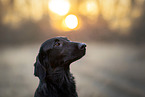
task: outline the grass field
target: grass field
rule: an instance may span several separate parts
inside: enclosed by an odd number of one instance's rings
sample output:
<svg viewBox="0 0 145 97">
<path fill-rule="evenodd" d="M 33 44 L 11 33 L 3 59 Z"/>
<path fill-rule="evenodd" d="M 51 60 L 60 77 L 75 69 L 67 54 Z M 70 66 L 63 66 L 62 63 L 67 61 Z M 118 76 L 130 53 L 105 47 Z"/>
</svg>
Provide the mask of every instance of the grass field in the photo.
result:
<svg viewBox="0 0 145 97">
<path fill-rule="evenodd" d="M 75 77 L 79 97 L 145 97 L 145 47 L 139 47 L 131 45 L 117 44 L 111 44 L 91 43 L 87 43 L 87 52 L 86 54 L 83 58 L 76 62 L 71 64 L 71 71 Z M 36 87 L 37 89 L 38 82 L 38 78 L 33 75 L 33 68 L 34 70 L 33 63 L 35 62 L 35 58 L 37 55 L 39 48 L 40 44 L 37 44 L 33 45 L 27 45 L 11 47 L 6 47 L 0 48 L 0 97 L 33 97 Z"/>
</svg>

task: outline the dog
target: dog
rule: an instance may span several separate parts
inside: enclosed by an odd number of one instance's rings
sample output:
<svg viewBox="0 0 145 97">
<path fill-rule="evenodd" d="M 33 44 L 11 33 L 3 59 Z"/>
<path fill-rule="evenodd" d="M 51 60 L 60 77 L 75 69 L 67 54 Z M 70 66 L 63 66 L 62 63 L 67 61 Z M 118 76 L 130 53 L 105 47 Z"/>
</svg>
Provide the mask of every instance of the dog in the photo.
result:
<svg viewBox="0 0 145 97">
<path fill-rule="evenodd" d="M 76 90 L 76 88 L 75 81 L 73 76 L 70 72 L 70 64 L 75 61 L 81 58 L 85 55 L 86 51 L 86 44 L 83 43 L 73 42 L 69 40 L 65 37 L 56 37 L 46 41 L 41 45 L 38 56 L 36 57 L 36 61 L 34 64 L 34 75 L 38 77 L 40 81 L 38 87 L 35 92 L 34 97 L 78 97 Z"/>
</svg>

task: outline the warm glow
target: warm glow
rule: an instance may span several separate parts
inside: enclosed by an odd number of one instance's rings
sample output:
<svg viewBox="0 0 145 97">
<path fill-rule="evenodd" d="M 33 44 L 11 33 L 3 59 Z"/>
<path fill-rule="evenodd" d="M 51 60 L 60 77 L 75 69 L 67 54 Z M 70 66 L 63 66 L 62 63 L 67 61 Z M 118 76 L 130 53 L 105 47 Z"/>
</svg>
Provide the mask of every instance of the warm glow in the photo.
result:
<svg viewBox="0 0 145 97">
<path fill-rule="evenodd" d="M 90 2 L 92 1 L 86 3 L 88 4 L 86 6 L 87 12 L 95 14 L 93 13 L 96 13 L 97 7 L 97 6 L 96 2 L 92 2 L 94 1 Z"/>
<path fill-rule="evenodd" d="M 98 16 L 98 9 L 97 2 L 93 0 L 91 1 L 84 2 L 80 5 L 79 9 L 80 13 L 86 16 L 89 16 L 96 17 L 97 14 Z"/>
<path fill-rule="evenodd" d="M 0 14 L 1 12 L 0 17 L 1 23 L 6 25 L 8 24 L 13 27 L 11 28 L 16 28 L 18 27 L 26 21 L 27 24 L 28 20 L 36 21 L 38 24 L 42 22 L 37 22 L 38 21 L 49 21 L 48 23 L 55 29 L 60 30 L 69 31 L 75 28 L 80 29 L 82 29 L 87 24 L 92 28 L 98 25 L 100 25 L 104 24 L 103 27 L 107 24 L 110 29 L 118 29 L 122 31 L 122 29 L 129 29 L 133 26 L 132 23 L 133 23 L 135 19 L 141 18 L 144 13 L 144 6 L 145 0 L 134 0 L 134 2 L 131 1 L 133 0 L 0 0 Z M 75 13 L 76 16 L 79 16 L 79 20 L 78 17 L 74 20 L 72 19 L 67 19 L 66 16 L 67 16 L 72 13 Z M 103 23 L 99 24 L 101 20 L 102 22 Z M 13 1 L 15 2 L 10 2 Z"/>
<path fill-rule="evenodd" d="M 78 23 L 78 18 L 74 15 L 68 15 L 65 19 L 65 23 L 68 28 L 73 29 L 77 27 Z"/>
<path fill-rule="evenodd" d="M 68 12 L 70 8 L 70 3 L 66 0 L 50 0 L 49 3 L 49 9 L 53 12 L 59 15 L 66 15 Z"/>
</svg>

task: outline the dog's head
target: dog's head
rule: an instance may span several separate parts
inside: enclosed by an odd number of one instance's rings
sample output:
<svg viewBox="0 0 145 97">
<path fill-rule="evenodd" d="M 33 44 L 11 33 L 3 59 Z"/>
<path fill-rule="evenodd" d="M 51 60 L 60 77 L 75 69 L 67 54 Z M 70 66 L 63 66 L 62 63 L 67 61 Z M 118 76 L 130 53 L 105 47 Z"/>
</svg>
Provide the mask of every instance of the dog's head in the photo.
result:
<svg viewBox="0 0 145 97">
<path fill-rule="evenodd" d="M 43 80 L 44 79 L 46 75 L 46 71 L 49 69 L 53 69 L 52 70 L 58 67 L 62 67 L 66 68 L 69 67 L 70 64 L 75 61 L 79 59 L 85 55 L 86 47 L 87 46 L 83 43 L 74 42 L 70 41 L 66 38 L 62 37 L 55 37 L 57 38 L 53 38 L 46 41 L 41 45 L 38 56 L 37 57 L 36 61 L 34 65 L 35 66 L 34 75 L 39 77 L 40 80 Z"/>
</svg>

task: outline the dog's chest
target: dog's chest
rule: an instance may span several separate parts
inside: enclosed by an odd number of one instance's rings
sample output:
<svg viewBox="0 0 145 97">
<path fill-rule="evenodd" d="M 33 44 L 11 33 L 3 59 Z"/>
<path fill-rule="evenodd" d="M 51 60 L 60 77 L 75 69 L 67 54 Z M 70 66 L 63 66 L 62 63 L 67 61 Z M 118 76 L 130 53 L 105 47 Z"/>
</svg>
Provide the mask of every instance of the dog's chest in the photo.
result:
<svg viewBox="0 0 145 97">
<path fill-rule="evenodd" d="M 59 97 L 77 97 L 76 94 L 76 92 L 75 83 L 71 82 L 69 84 L 63 83 L 64 84 L 60 87 L 59 87 L 57 91 L 58 91 Z"/>
<path fill-rule="evenodd" d="M 69 76 L 63 76 L 63 78 L 57 80 L 57 83 L 56 81 L 52 88 L 55 90 L 54 93 L 51 94 L 56 94 L 57 93 L 58 94 L 57 97 L 77 97 L 76 88 L 74 78 L 71 74 L 71 76 L 67 77 Z"/>
</svg>

